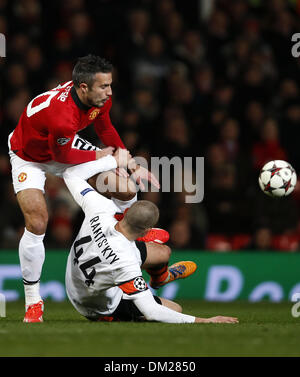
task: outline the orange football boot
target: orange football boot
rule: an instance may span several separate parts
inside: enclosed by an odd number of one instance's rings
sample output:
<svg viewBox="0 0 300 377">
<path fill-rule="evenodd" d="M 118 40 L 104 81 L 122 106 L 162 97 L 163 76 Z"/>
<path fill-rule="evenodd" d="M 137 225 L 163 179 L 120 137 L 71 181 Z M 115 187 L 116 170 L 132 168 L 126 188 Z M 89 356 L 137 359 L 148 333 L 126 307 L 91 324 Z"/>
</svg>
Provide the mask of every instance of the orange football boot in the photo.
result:
<svg viewBox="0 0 300 377">
<path fill-rule="evenodd" d="M 152 288 L 157 289 L 171 282 L 176 280 L 185 278 L 191 275 L 196 271 L 197 267 L 197 266 L 194 262 L 190 261 L 182 261 L 174 264 L 168 267 L 168 276 L 164 281 L 160 282 L 155 281 L 151 278 L 149 283 Z"/>
</svg>

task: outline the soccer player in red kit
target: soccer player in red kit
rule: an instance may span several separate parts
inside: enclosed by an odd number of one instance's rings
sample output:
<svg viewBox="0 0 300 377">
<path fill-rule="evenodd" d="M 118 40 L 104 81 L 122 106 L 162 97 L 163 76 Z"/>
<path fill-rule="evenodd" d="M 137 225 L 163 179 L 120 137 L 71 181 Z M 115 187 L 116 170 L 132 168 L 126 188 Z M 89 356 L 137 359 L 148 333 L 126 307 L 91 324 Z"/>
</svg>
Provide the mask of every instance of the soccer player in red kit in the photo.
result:
<svg viewBox="0 0 300 377">
<path fill-rule="evenodd" d="M 67 167 L 112 155 L 115 149 L 125 147 L 117 132 L 111 122 L 109 112 L 112 105 L 112 65 L 100 57 L 89 55 L 79 59 L 72 72 L 72 80 L 51 90 L 37 96 L 29 103 L 23 112 L 16 128 L 9 136 L 9 149 L 14 189 L 25 220 L 25 229 L 19 245 L 19 254 L 25 293 L 26 312 L 24 322 L 42 322 L 43 302 L 40 295 L 39 281 L 45 256 L 45 250 L 43 242 L 48 220 L 48 213 L 44 193 L 44 186 L 47 172 L 61 177 Z M 100 140 L 107 147 L 101 150 L 78 136 L 77 132 L 85 128 L 92 123 Z M 156 179 L 147 169 L 137 166 L 139 180 L 146 179 L 158 187 L 159 184 Z M 125 201 L 136 201 L 136 193 L 125 192 Z M 123 202 L 119 199 L 120 209 Z M 119 175 L 126 174 L 119 171 Z"/>
</svg>

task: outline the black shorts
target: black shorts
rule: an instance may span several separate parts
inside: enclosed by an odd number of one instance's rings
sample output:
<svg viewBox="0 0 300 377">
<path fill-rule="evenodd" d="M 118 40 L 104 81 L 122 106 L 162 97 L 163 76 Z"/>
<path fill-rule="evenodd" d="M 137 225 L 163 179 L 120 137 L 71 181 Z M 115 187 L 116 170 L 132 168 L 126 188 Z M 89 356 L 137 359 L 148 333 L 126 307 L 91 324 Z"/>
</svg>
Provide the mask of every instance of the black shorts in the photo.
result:
<svg viewBox="0 0 300 377">
<path fill-rule="evenodd" d="M 145 242 L 139 241 L 135 241 L 136 245 L 140 252 L 142 262 L 142 266 L 143 265 L 147 257 L 147 251 Z"/>
</svg>

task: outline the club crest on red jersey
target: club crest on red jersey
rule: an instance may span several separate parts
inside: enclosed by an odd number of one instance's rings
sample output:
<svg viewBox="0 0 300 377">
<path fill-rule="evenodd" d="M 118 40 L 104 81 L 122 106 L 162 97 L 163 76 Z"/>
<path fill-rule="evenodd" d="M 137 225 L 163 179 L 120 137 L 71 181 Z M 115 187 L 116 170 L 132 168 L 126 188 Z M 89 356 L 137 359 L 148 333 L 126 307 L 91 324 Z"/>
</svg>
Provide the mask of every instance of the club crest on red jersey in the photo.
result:
<svg viewBox="0 0 300 377">
<path fill-rule="evenodd" d="M 89 115 L 89 120 L 94 120 L 98 115 L 100 111 L 100 109 L 94 109 Z"/>
</svg>

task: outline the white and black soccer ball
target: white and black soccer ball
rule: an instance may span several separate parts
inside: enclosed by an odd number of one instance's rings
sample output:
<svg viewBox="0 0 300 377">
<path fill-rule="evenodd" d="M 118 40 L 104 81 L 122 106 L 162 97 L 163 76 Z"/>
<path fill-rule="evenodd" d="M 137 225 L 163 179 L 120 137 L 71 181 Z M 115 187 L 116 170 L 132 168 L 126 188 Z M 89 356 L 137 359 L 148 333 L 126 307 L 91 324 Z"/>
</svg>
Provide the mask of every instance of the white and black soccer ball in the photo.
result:
<svg viewBox="0 0 300 377">
<path fill-rule="evenodd" d="M 297 181 L 297 176 L 295 171 L 291 164 L 285 161 L 281 160 L 274 160 L 265 164 L 261 170 L 259 176 L 259 185 L 262 191 L 267 195 L 274 197 L 282 197 L 290 195 L 293 191 L 296 185 Z"/>
<path fill-rule="evenodd" d="M 147 289 L 147 285 L 143 277 L 138 277 L 136 278 L 135 278 L 133 283 L 135 288 L 139 291 L 143 291 Z"/>
</svg>

